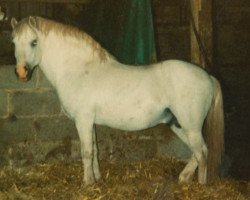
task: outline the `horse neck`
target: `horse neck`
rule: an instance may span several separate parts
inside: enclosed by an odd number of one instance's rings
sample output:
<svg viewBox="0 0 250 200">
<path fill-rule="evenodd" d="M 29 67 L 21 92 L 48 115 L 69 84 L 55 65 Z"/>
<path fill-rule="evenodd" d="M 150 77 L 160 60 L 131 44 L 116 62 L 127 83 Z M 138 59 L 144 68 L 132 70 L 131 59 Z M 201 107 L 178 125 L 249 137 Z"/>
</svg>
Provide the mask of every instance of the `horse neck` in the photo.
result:
<svg viewBox="0 0 250 200">
<path fill-rule="evenodd" d="M 60 87 L 62 80 L 67 81 L 69 77 L 74 77 L 78 76 L 79 70 L 79 66 L 83 71 L 87 64 L 88 66 L 92 62 L 98 61 L 99 57 L 94 53 L 94 49 L 86 42 L 83 40 L 78 40 L 74 38 L 70 37 L 63 37 L 52 33 L 43 38 L 42 56 L 42 60 L 40 66 L 42 70 L 45 74 L 50 82 L 56 87 Z"/>
</svg>

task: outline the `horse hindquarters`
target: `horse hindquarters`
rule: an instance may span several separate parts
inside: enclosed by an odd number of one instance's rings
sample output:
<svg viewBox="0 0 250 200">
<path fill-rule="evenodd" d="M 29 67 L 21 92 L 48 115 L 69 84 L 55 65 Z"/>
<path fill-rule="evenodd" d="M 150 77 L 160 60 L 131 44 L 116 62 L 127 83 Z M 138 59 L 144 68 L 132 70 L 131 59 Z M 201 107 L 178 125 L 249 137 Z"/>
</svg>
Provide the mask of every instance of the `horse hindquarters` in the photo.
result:
<svg viewBox="0 0 250 200">
<path fill-rule="evenodd" d="M 208 181 L 213 180 L 219 176 L 219 166 L 221 162 L 221 156 L 223 152 L 224 148 L 224 120 L 223 107 L 222 96 L 219 82 L 216 79 L 212 78 L 213 88 L 212 100 L 211 105 L 206 116 L 203 127 L 203 131 L 204 141 L 201 132 L 201 128 L 189 126 L 189 124 L 183 119 L 187 119 L 179 116 L 182 128 L 178 128 L 173 125 L 171 128 L 183 142 L 187 144 L 193 153 L 192 157 L 184 169 L 181 173 L 179 177 L 179 182 L 190 182 L 194 174 L 195 170 L 198 165 L 198 179 L 199 183 L 204 184 Z M 200 117 L 195 116 L 197 117 L 192 119 L 199 121 Z"/>
<path fill-rule="evenodd" d="M 219 176 L 219 167 L 221 163 L 221 158 L 224 151 L 224 120 L 223 101 L 221 89 L 220 84 L 214 77 L 212 77 L 214 88 L 214 95 L 213 99 L 212 104 L 205 120 L 203 128 L 203 135 L 205 140 L 208 147 L 208 160 L 207 158 L 208 167 L 207 171 L 208 181 L 216 180 Z"/>
<path fill-rule="evenodd" d="M 174 93 L 175 98 L 171 103 L 170 108 L 180 124 L 180 127 L 171 126 L 171 128 L 183 142 L 187 144 L 193 154 L 191 158 L 179 177 L 179 182 L 190 182 L 198 165 L 198 179 L 199 183 L 204 184 L 207 182 L 207 175 L 210 176 L 211 166 L 215 165 L 213 161 L 216 154 L 220 154 L 219 150 L 213 150 L 210 145 L 207 146 L 203 138 L 202 131 L 206 116 L 210 122 L 212 119 L 211 114 L 217 115 L 218 108 L 220 107 L 218 103 L 222 103 L 221 93 L 217 84 L 215 87 L 214 80 L 201 71 L 196 70 L 195 73 L 189 73 L 187 78 L 178 83 L 177 79 L 173 79 L 175 88 Z M 216 136 L 211 134 L 207 137 L 214 138 L 211 142 L 218 142 Z M 217 123 L 217 129 L 223 122 L 223 116 Z M 217 116 L 215 117 L 214 121 L 218 120 Z M 190 72 L 183 70 L 179 72 Z M 207 170 L 209 170 L 208 174 L 207 174 Z"/>
</svg>

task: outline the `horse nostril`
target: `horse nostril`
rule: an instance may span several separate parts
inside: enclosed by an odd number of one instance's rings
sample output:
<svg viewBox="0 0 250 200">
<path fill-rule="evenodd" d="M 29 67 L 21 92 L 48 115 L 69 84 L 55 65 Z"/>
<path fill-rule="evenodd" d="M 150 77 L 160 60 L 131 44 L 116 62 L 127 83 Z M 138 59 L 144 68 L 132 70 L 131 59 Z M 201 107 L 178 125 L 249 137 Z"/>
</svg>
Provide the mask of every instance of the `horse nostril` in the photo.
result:
<svg viewBox="0 0 250 200">
<path fill-rule="evenodd" d="M 27 67 L 25 66 L 24 68 L 25 72 L 28 72 L 29 71 Z"/>
<path fill-rule="evenodd" d="M 25 66 L 20 65 L 15 68 L 15 73 L 18 78 L 23 81 L 27 81 L 28 72 L 29 72 L 28 68 Z"/>
</svg>

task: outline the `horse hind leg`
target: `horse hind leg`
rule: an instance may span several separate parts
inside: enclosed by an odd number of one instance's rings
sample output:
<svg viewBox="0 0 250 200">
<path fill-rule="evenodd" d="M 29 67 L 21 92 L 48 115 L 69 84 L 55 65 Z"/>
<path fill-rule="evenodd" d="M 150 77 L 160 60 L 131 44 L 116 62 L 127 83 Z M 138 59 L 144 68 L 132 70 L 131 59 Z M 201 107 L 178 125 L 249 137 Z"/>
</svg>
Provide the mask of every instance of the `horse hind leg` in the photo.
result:
<svg viewBox="0 0 250 200">
<path fill-rule="evenodd" d="M 189 134 L 181 128 L 177 127 L 174 124 L 171 128 L 176 134 L 190 149 L 193 153 L 190 159 L 185 167 L 179 176 L 179 183 L 188 183 L 192 181 L 196 169 L 198 166 L 198 179 L 199 183 L 203 184 L 206 183 L 206 179 L 207 173 L 206 174 L 207 168 L 206 164 L 207 152 L 207 148 L 205 144 L 201 135 L 197 132 L 188 132 Z M 192 139 L 193 136 L 195 140 Z"/>
<path fill-rule="evenodd" d="M 185 167 L 182 171 L 179 176 L 179 183 L 187 183 L 191 182 L 194 176 L 195 171 L 198 165 L 197 161 L 194 155 L 193 153 L 190 159 Z M 180 139 L 189 147 L 189 144 L 188 139 L 183 130 L 183 129 L 178 127 L 174 125 L 173 124 L 170 128 L 179 138 Z"/>
<path fill-rule="evenodd" d="M 208 151 L 205 143 L 203 139 L 201 131 L 188 131 L 186 132 L 189 143 L 189 146 L 190 148 L 193 152 L 193 154 L 198 164 L 198 182 L 201 184 L 206 184 L 207 182 L 207 159 Z"/>
</svg>

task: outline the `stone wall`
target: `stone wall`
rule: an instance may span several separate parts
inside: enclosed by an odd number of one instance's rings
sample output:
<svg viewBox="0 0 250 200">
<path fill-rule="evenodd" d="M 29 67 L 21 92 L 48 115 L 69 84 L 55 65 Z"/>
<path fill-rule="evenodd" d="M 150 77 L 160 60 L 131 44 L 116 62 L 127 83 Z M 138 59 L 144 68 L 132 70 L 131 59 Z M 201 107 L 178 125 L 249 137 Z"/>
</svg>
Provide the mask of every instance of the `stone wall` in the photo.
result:
<svg viewBox="0 0 250 200">
<path fill-rule="evenodd" d="M 1 154 L 4 164 L 10 158 L 21 160 L 25 159 L 26 155 L 28 154 L 32 155 L 32 159 L 39 160 L 43 155 L 41 154 L 46 154 L 46 149 L 42 150 L 38 148 L 43 148 L 42 144 L 35 147 L 36 143 L 41 143 L 44 141 L 53 143 L 50 145 L 54 146 L 53 142 L 57 142 L 68 135 L 72 137 L 76 138 L 76 132 L 73 123 L 64 117 L 56 94 L 48 82 L 39 70 L 36 70 L 32 79 L 26 83 L 20 82 L 16 77 L 14 73 L 14 66 L 10 65 L 1 65 L 0 68 L 0 121 L 0 141 L 2 154 Z M 35 150 L 38 153 L 31 152 Z M 33 145 L 32 149 L 29 148 Z"/>
</svg>

